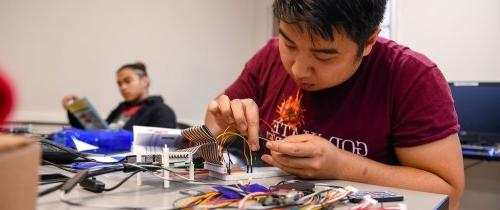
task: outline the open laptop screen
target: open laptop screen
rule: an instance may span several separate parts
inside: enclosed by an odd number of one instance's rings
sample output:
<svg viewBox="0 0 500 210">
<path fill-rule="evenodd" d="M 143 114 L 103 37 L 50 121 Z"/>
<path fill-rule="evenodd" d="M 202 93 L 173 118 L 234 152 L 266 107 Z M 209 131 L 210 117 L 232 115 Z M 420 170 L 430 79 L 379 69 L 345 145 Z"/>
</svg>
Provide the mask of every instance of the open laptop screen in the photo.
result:
<svg viewBox="0 0 500 210">
<path fill-rule="evenodd" d="M 465 82 L 454 82 L 450 84 L 451 91 L 455 102 L 455 106 L 461 127 L 460 135 L 473 135 L 500 136 L 500 83 Z"/>
</svg>

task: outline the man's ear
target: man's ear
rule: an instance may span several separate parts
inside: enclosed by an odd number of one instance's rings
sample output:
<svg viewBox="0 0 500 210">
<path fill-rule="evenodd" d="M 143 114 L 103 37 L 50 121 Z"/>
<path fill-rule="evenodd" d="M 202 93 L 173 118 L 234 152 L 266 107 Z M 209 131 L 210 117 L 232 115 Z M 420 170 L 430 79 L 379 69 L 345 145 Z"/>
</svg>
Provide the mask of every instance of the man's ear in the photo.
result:
<svg viewBox="0 0 500 210">
<path fill-rule="evenodd" d="M 363 52 L 363 56 L 364 56 L 368 55 L 371 51 L 373 47 L 377 40 L 379 34 L 381 30 L 380 27 L 377 27 L 377 28 L 373 33 L 368 39 L 364 47 Z"/>
<path fill-rule="evenodd" d="M 145 83 L 145 87 L 148 88 L 149 88 L 150 84 L 150 80 L 148 76 L 144 76 L 140 78 L 143 83 L 144 85 Z"/>
</svg>

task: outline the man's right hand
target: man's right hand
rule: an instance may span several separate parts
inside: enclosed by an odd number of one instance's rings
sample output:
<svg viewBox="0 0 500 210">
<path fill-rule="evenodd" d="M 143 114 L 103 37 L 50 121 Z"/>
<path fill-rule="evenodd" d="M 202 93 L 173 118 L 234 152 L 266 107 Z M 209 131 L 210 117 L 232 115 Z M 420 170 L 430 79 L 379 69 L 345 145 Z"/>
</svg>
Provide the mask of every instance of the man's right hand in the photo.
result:
<svg viewBox="0 0 500 210">
<path fill-rule="evenodd" d="M 63 97 L 62 101 L 62 105 L 65 110 L 68 110 L 68 108 L 72 101 L 76 100 L 79 98 L 76 95 L 72 94 L 68 95 L 65 95 L 67 96 Z"/>
<path fill-rule="evenodd" d="M 228 96 L 224 95 L 220 95 L 209 103 L 205 120 L 205 124 L 210 131 L 215 135 L 218 135 L 231 125 L 235 126 L 241 134 L 247 135 L 247 139 L 253 152 L 259 150 L 259 111 L 257 105 L 253 99 L 236 99 L 230 100 Z"/>
</svg>

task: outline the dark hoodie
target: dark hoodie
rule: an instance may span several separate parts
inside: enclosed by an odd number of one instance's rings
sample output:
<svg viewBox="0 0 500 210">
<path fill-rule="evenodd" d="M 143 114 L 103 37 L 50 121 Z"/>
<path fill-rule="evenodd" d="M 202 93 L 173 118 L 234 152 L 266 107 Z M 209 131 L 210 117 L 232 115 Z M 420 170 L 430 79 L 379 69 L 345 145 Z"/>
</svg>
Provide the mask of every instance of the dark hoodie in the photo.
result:
<svg viewBox="0 0 500 210">
<path fill-rule="evenodd" d="M 169 106 L 165 104 L 161 96 L 151 96 L 141 101 L 134 103 L 126 102 L 126 101 L 119 104 L 109 115 L 106 120 L 108 124 L 109 124 L 117 119 L 123 111 L 132 106 L 140 105 L 142 108 L 134 114 L 130 118 L 123 127 L 124 129 L 132 131 L 132 125 L 149 126 L 156 127 L 173 128 L 177 127 L 176 117 L 174 112 Z M 79 128 L 84 128 L 73 115 L 68 112 L 69 121 L 72 127 Z"/>
</svg>

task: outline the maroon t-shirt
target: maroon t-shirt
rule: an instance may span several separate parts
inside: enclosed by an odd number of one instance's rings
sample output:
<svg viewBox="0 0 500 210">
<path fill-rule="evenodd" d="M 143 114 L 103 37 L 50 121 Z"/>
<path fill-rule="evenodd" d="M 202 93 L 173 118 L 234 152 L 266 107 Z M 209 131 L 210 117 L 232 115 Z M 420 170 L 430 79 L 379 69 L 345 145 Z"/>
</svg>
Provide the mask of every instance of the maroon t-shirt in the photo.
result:
<svg viewBox="0 0 500 210">
<path fill-rule="evenodd" d="M 390 40 L 379 38 L 370 54 L 364 57 L 358 70 L 349 80 L 335 87 L 313 92 L 300 89 L 284 68 L 280 59 L 278 47 L 278 39 L 273 38 L 256 54 L 247 63 L 241 74 L 235 82 L 224 91 L 232 99 L 252 98 L 259 106 L 261 136 L 276 140 L 291 135 L 308 133 L 320 136 L 344 150 L 378 161 L 390 164 L 399 164 L 393 147 L 409 147 L 423 144 L 442 139 L 458 131 L 459 127 L 457 117 L 447 82 L 436 65 L 424 56 Z"/>
</svg>

